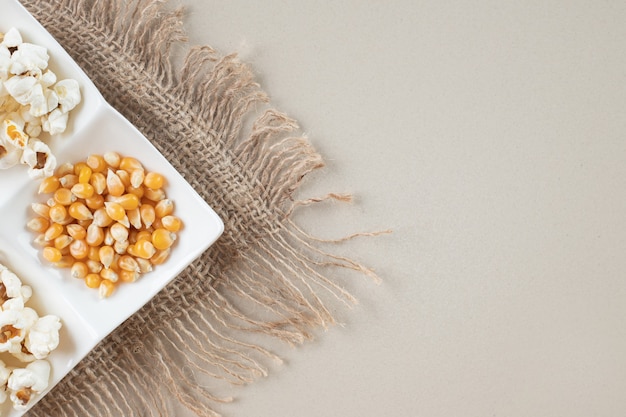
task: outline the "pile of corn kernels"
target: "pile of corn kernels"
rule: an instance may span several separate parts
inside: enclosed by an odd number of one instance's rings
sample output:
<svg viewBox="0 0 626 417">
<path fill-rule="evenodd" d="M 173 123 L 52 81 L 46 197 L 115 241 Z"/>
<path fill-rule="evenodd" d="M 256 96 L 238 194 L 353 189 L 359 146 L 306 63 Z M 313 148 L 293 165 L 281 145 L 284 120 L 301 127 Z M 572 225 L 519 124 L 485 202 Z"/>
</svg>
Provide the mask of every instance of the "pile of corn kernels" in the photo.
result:
<svg viewBox="0 0 626 417">
<path fill-rule="evenodd" d="M 173 214 L 174 202 L 167 198 L 164 190 L 165 178 L 159 173 L 147 171 L 137 159 L 111 152 L 101 155 L 90 155 L 84 162 L 62 164 L 53 175 L 44 179 L 39 186 L 39 195 L 52 195 L 46 201 L 33 203 L 32 210 L 38 215 L 27 223 L 27 227 L 38 235 L 34 241 L 42 247 L 42 255 L 45 260 L 59 268 L 70 268 L 72 277 L 82 279 L 88 287 L 98 289 L 101 298 L 110 296 L 120 282 L 132 282 L 166 260 L 182 226 L 181 220 Z"/>
</svg>

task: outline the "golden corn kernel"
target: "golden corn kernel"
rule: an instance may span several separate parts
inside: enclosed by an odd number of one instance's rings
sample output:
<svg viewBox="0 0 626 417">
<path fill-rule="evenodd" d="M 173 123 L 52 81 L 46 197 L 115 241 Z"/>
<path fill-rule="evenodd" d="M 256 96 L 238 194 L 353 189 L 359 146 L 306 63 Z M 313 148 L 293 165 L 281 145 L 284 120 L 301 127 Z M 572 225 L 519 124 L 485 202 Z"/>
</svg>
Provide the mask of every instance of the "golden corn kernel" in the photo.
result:
<svg viewBox="0 0 626 417">
<path fill-rule="evenodd" d="M 116 253 L 120 255 L 122 255 L 126 253 L 130 243 L 128 240 L 120 240 L 114 242 L 113 247 Z"/>
<path fill-rule="evenodd" d="M 119 276 L 119 280 L 123 282 L 131 283 L 137 281 L 140 275 L 139 272 L 135 271 L 130 271 L 122 269 L 121 269 L 118 274 Z"/>
<path fill-rule="evenodd" d="M 107 191 L 110 195 L 115 196 L 119 196 L 123 194 L 125 190 L 125 187 L 120 178 L 116 173 L 109 169 L 107 173 L 106 182 L 107 187 Z"/>
<path fill-rule="evenodd" d="M 111 219 L 118 221 L 122 220 L 126 215 L 126 213 L 124 209 L 119 203 L 111 202 L 105 202 L 105 208 L 106 212 Z"/>
<path fill-rule="evenodd" d="M 139 229 L 143 226 L 142 225 L 141 217 L 139 208 L 134 208 L 136 209 L 128 210 L 127 213 L 126 213 L 130 223 L 135 229 Z"/>
<path fill-rule="evenodd" d="M 28 221 L 27 226 L 31 231 L 39 233 L 43 233 L 47 231 L 50 226 L 50 222 L 46 219 L 42 217 L 38 217 L 32 219 Z"/>
<path fill-rule="evenodd" d="M 115 242 L 115 240 L 111 234 L 109 228 L 105 228 L 105 235 L 104 239 L 103 244 L 107 246 L 112 246 Z"/>
<path fill-rule="evenodd" d="M 140 209 L 140 216 L 145 228 L 149 228 L 152 224 L 154 221 L 156 216 L 154 207 L 150 204 L 142 204 L 139 209 Z"/>
<path fill-rule="evenodd" d="M 115 284 L 111 281 L 107 279 L 103 279 L 100 284 L 98 288 L 99 288 L 99 294 L 100 298 L 105 298 L 110 297 L 113 293 L 115 289 Z"/>
<path fill-rule="evenodd" d="M 125 188 L 127 188 L 131 186 L 130 177 L 130 173 L 124 170 L 119 169 L 115 173 L 117 174 Z"/>
<path fill-rule="evenodd" d="M 129 232 L 128 228 L 123 225 L 119 223 L 114 223 L 116 224 L 111 225 L 109 231 L 110 229 L 111 234 L 116 241 L 123 241 L 128 240 Z"/>
<path fill-rule="evenodd" d="M 146 188 L 144 192 L 144 197 L 154 202 L 157 202 L 164 199 L 165 197 L 165 193 L 163 189 L 156 189 Z"/>
<path fill-rule="evenodd" d="M 110 166 L 115 169 L 119 168 L 121 157 L 118 153 L 111 151 L 110 151 L 103 154 L 103 158 L 106 163 Z"/>
<path fill-rule="evenodd" d="M 80 171 L 77 173 L 78 177 L 78 182 L 84 184 L 85 184 L 89 183 L 93 170 L 86 164 L 82 166 L 81 165 Z"/>
<path fill-rule="evenodd" d="M 81 226 L 77 224 L 69 224 L 66 226 L 66 230 L 68 234 L 68 235 L 75 239 L 84 239 L 86 236 L 86 229 Z"/>
<path fill-rule="evenodd" d="M 71 271 L 70 272 L 72 277 L 82 279 L 84 279 L 90 271 L 89 270 L 86 263 L 78 261 L 74 263 L 71 267 Z"/>
<path fill-rule="evenodd" d="M 122 157 L 120 163 L 119 168 L 128 172 L 130 172 L 138 169 L 143 170 L 144 170 L 143 166 L 136 158 L 125 156 L 127 157 Z"/>
<path fill-rule="evenodd" d="M 113 261 L 114 257 L 114 251 L 113 247 L 109 246 L 101 246 L 99 250 L 99 255 L 101 264 L 106 268 L 110 267 Z"/>
<path fill-rule="evenodd" d="M 138 169 L 133 171 L 130 174 L 130 185 L 135 188 L 137 188 L 141 186 L 144 182 L 145 176 L 145 172 L 142 170 Z"/>
<path fill-rule="evenodd" d="M 76 201 L 77 197 L 72 193 L 70 189 L 64 188 L 60 188 L 55 191 L 53 198 L 55 202 L 62 205 L 67 206 L 71 204 Z"/>
<path fill-rule="evenodd" d="M 88 167 L 86 163 L 81 161 L 82 162 L 75 163 L 74 166 L 74 174 L 78 176 L 83 168 L 84 167 Z"/>
<path fill-rule="evenodd" d="M 92 197 L 85 199 L 85 205 L 92 210 L 96 210 L 100 208 L 104 207 L 104 198 L 102 195 L 94 193 Z"/>
<path fill-rule="evenodd" d="M 90 198 L 94 195 L 95 191 L 93 186 L 91 184 L 87 183 L 79 183 L 75 185 L 71 188 L 72 193 L 77 197 L 82 199 L 86 199 Z"/>
<path fill-rule="evenodd" d="M 101 172 L 95 172 L 92 174 L 89 184 L 94 188 L 94 192 L 97 194 L 103 194 L 103 193 L 106 189 L 107 184 L 106 183 L 106 179 L 105 175 Z"/>
<path fill-rule="evenodd" d="M 86 161 L 87 166 L 91 169 L 93 173 L 98 173 L 102 172 L 106 169 L 107 165 L 106 161 L 102 155 L 94 154 L 90 154 L 92 155 L 89 155 Z"/>
<path fill-rule="evenodd" d="M 69 249 L 72 256 L 78 260 L 81 260 L 87 258 L 89 251 L 89 246 L 85 240 L 75 240 L 69 245 Z"/>
<path fill-rule="evenodd" d="M 88 259 L 100 263 L 100 259 L 99 252 L 100 247 L 96 247 L 93 246 L 89 247 Z"/>
<path fill-rule="evenodd" d="M 166 216 L 172 214 L 174 209 L 174 205 L 173 201 L 167 198 L 166 198 L 159 201 L 155 205 L 155 212 L 157 217 L 161 218 Z"/>
<path fill-rule="evenodd" d="M 44 248 L 42 254 L 44 259 L 49 262 L 53 263 L 58 262 L 61 260 L 62 256 L 61 251 L 58 249 L 54 247 L 49 246 Z"/>
<path fill-rule="evenodd" d="M 145 178 L 143 184 L 150 189 L 156 190 L 161 188 L 164 186 L 165 182 L 164 176 L 160 174 L 155 172 L 150 172 L 145 175 Z"/>
<path fill-rule="evenodd" d="M 59 177 L 61 177 L 68 174 L 73 174 L 74 172 L 74 166 L 71 162 L 68 162 L 64 163 L 58 167 L 57 166 L 56 175 Z"/>
<path fill-rule="evenodd" d="M 60 204 L 56 203 L 56 204 L 49 208 L 49 216 L 52 221 L 56 223 L 61 223 L 66 219 L 68 215 L 66 207 Z"/>
<path fill-rule="evenodd" d="M 156 229 L 152 234 L 151 239 L 152 243 L 157 250 L 163 250 L 169 248 L 173 244 L 176 239 L 176 234 L 173 233 L 165 229 Z"/>
<path fill-rule="evenodd" d="M 35 213 L 41 217 L 48 219 L 49 217 L 49 211 L 50 207 L 46 204 L 40 203 L 33 203 L 32 202 L 31 207 L 34 213 Z"/>
<path fill-rule="evenodd" d="M 100 284 L 102 281 L 102 279 L 99 274 L 93 273 L 89 273 L 85 278 L 85 282 L 88 287 L 91 288 L 99 288 Z"/>
<path fill-rule="evenodd" d="M 112 282 L 117 282 L 119 278 L 117 272 L 110 268 L 103 268 L 100 272 L 100 276 L 104 279 L 108 280 Z"/>
<path fill-rule="evenodd" d="M 134 271 L 139 272 L 140 270 L 138 262 L 132 256 L 126 255 L 122 255 L 118 261 L 118 265 L 120 269 L 128 271 Z"/>
<path fill-rule="evenodd" d="M 128 193 L 118 197 L 107 197 L 107 201 L 115 202 L 119 204 L 126 210 L 132 210 L 138 208 L 140 204 L 140 200 L 135 194 Z"/>
<path fill-rule="evenodd" d="M 45 238 L 47 241 L 51 241 L 62 234 L 64 229 L 63 225 L 56 223 L 52 223 L 44 233 Z"/>
<path fill-rule="evenodd" d="M 127 228 L 130 228 L 130 222 L 127 215 L 125 214 L 123 218 L 117 221 L 123 225 Z"/>
<path fill-rule="evenodd" d="M 60 260 L 54 263 L 54 266 L 58 268 L 69 268 L 77 261 L 70 255 L 63 254 Z"/>
<path fill-rule="evenodd" d="M 103 265 L 98 261 L 90 259 L 86 260 L 86 265 L 88 269 L 89 273 L 95 273 L 99 274 L 103 268 Z"/>
<path fill-rule="evenodd" d="M 94 224 L 100 227 L 106 227 L 110 225 L 113 221 L 113 219 L 107 214 L 106 209 L 103 207 L 94 211 L 93 216 L 93 224 Z"/>
<path fill-rule="evenodd" d="M 140 273 L 144 274 L 145 273 L 151 272 L 153 269 L 153 267 L 150 261 L 146 259 L 140 258 L 134 258 L 137 263 L 140 269 Z"/>
<path fill-rule="evenodd" d="M 100 246 L 103 242 L 104 238 L 104 234 L 103 229 L 93 223 L 87 227 L 87 235 L 85 240 L 87 244 L 93 247 Z"/>
<path fill-rule="evenodd" d="M 77 220 L 89 220 L 93 219 L 93 214 L 85 204 L 78 201 L 71 204 L 68 210 L 68 214 L 72 217 Z"/>
<path fill-rule="evenodd" d="M 138 187 L 134 187 L 130 186 L 126 188 L 126 191 L 127 193 L 135 195 L 140 199 L 144 196 L 145 190 L 146 189 L 142 186 Z"/>
<path fill-rule="evenodd" d="M 165 262 L 169 256 L 170 252 L 170 248 L 164 250 L 158 251 L 150 258 L 150 262 L 154 265 L 159 265 Z"/>
<path fill-rule="evenodd" d="M 60 182 L 58 177 L 54 176 L 50 176 L 42 180 L 39 187 L 38 192 L 40 194 L 45 194 L 52 193 L 58 189 L 60 185 Z"/>
<path fill-rule="evenodd" d="M 150 241 L 146 240 L 138 240 L 134 245 L 130 245 L 127 250 L 130 255 L 146 259 L 150 259 L 156 252 L 154 245 Z"/>
<path fill-rule="evenodd" d="M 173 232 L 177 232 L 181 230 L 182 226 L 182 221 L 177 217 L 172 215 L 168 215 L 161 218 L 161 221 L 162 227 L 169 231 Z"/>
<path fill-rule="evenodd" d="M 141 240 L 145 240 L 150 241 L 151 239 L 152 232 L 149 230 L 140 230 L 136 235 L 135 240 L 136 242 Z"/>
<path fill-rule="evenodd" d="M 70 236 L 69 235 L 61 234 L 61 235 L 55 238 L 54 240 L 54 244 L 55 248 L 61 250 L 65 248 L 71 244 L 74 239 Z"/>
<path fill-rule="evenodd" d="M 67 174 L 59 178 L 61 188 L 62 187 L 69 189 L 78 183 L 78 176 L 74 174 Z"/>
</svg>

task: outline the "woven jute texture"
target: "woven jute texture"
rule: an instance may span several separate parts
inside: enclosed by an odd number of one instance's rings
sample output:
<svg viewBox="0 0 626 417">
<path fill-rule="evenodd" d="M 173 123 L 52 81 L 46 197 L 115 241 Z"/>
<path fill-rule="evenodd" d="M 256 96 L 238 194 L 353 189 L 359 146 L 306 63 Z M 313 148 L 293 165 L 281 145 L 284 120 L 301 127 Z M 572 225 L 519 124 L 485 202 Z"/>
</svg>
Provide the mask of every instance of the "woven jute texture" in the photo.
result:
<svg viewBox="0 0 626 417">
<path fill-rule="evenodd" d="M 232 55 L 222 55 L 208 46 L 192 47 L 186 45 L 183 24 L 184 12 L 165 1 L 149 0 L 22 0 L 23 5 L 40 21 L 86 72 L 107 99 L 147 137 L 225 221 L 224 236 L 150 302 L 99 344 L 73 371 L 28 413 L 33 416 L 168 416 L 185 409 L 200 416 L 215 416 L 219 403 L 231 401 L 227 388 L 216 394 L 205 381 L 220 381 L 226 386 L 246 384 L 267 373 L 268 364 L 277 359 L 262 340 L 270 339 L 298 345 L 313 335 L 316 329 L 335 323 L 328 302 L 350 305 L 355 301 L 334 276 L 334 270 L 348 270 L 377 279 L 373 272 L 352 260 L 332 254 L 297 226 L 290 216 L 295 208 L 318 200 L 294 201 L 294 195 L 304 177 L 324 164 L 305 137 L 300 136 L 296 122 L 273 108 L 255 80 L 251 69 Z M 326 198 L 343 199 L 341 195 L 329 194 Z"/>
</svg>

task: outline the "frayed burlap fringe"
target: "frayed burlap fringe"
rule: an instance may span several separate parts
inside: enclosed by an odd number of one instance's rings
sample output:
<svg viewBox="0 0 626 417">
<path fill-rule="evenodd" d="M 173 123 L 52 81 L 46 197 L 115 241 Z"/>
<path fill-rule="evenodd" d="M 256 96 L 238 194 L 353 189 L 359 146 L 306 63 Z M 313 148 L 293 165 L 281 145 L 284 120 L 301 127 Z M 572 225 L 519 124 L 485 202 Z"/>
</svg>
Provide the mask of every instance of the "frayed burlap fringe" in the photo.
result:
<svg viewBox="0 0 626 417">
<path fill-rule="evenodd" d="M 231 400 L 229 392 L 206 381 L 226 382 L 225 386 L 245 384 L 267 374 L 269 363 L 281 360 L 264 347 L 263 336 L 270 336 L 294 345 L 311 338 L 315 329 L 335 323 L 328 303 L 354 304 L 355 300 L 333 277 L 337 268 L 357 271 L 376 279 L 375 274 L 352 260 L 320 250 L 321 242 L 305 233 L 290 219 L 295 208 L 326 199 L 347 200 L 346 195 L 330 194 L 324 198 L 294 202 L 293 196 L 304 177 L 324 164 L 307 140 L 297 134 L 297 122 L 267 106 L 268 98 L 258 86 L 250 69 L 233 55 L 222 56 L 208 46 L 189 49 L 183 63 L 173 58 L 186 41 L 181 24 L 183 11 L 170 9 L 164 0 L 23 0 L 23 4 L 59 41 L 93 80 L 108 101 L 140 129 L 226 222 L 222 238 L 149 303 L 104 340 L 65 379 L 28 414 L 35 416 L 173 416 L 180 403 L 199 416 L 214 416 L 217 404 Z"/>
</svg>

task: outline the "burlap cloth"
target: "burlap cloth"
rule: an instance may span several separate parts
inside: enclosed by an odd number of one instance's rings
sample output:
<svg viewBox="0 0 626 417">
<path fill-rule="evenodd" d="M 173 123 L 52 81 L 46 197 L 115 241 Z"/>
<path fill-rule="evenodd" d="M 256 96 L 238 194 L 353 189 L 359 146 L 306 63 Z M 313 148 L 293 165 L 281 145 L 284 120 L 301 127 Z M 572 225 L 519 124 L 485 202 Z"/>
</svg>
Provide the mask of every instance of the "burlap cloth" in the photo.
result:
<svg viewBox="0 0 626 417">
<path fill-rule="evenodd" d="M 23 5 L 38 19 L 89 75 L 106 99 L 146 135 L 225 221 L 225 235 L 164 290 L 96 347 L 71 373 L 27 414 L 34 416 L 127 416 L 172 415 L 183 406 L 199 415 L 214 415 L 217 402 L 230 400 L 227 388 L 217 396 L 207 380 L 222 381 L 226 384 L 245 384 L 266 373 L 267 362 L 276 359 L 262 340 L 269 337 L 297 344 L 307 339 L 319 327 L 334 323 L 327 301 L 353 303 L 353 299 L 337 282 L 332 272 L 339 267 L 375 277 L 373 272 L 346 258 L 330 254 L 293 222 L 291 214 L 295 207 L 318 200 L 294 201 L 293 196 L 305 176 L 324 164 L 306 139 L 297 135 L 297 123 L 269 106 L 267 97 L 255 81 L 252 71 L 234 56 L 223 56 L 209 47 L 188 47 L 182 28 L 183 10 L 173 10 L 164 0 L 22 0 Z M 327 198 L 343 198 L 332 194 Z"/>
</svg>

